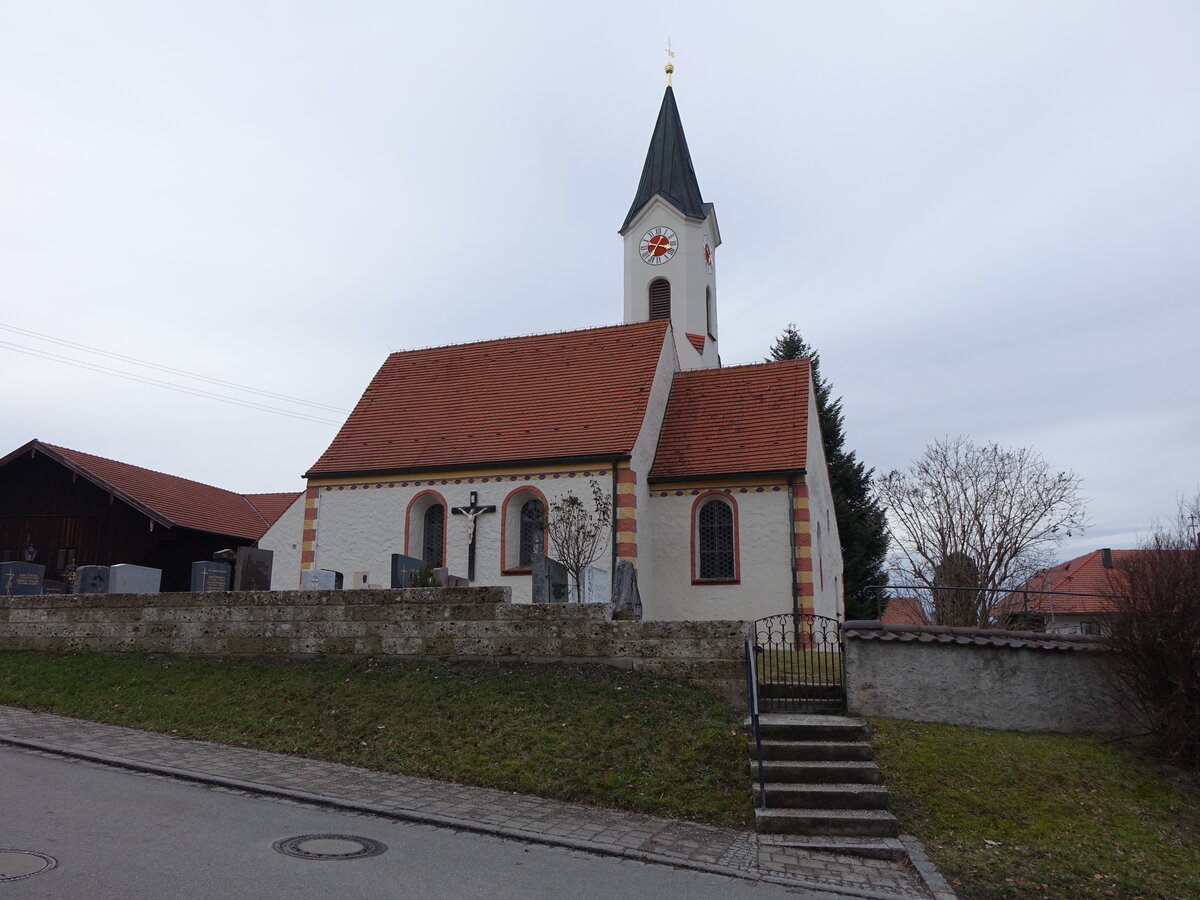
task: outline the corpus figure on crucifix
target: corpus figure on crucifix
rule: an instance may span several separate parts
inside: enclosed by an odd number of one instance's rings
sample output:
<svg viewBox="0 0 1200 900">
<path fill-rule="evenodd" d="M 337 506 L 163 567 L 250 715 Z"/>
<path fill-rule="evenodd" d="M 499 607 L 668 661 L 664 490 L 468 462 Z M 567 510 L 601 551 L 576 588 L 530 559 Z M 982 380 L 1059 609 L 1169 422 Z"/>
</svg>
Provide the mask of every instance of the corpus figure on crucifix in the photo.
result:
<svg viewBox="0 0 1200 900">
<path fill-rule="evenodd" d="M 452 508 L 452 514 L 466 516 L 468 521 L 468 539 L 469 545 L 468 568 L 468 581 L 475 581 L 475 566 L 476 552 L 475 529 L 477 516 L 483 513 L 491 513 L 496 511 L 495 505 L 479 506 L 477 502 L 477 492 L 471 491 L 469 497 L 469 505 L 465 507 L 458 507 Z"/>
</svg>

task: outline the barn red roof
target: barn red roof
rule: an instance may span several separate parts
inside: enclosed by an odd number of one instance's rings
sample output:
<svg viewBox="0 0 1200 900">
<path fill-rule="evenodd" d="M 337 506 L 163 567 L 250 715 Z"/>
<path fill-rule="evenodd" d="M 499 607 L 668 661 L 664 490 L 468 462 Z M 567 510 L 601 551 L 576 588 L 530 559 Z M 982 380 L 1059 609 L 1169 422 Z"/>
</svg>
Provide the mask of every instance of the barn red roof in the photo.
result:
<svg viewBox="0 0 1200 900">
<path fill-rule="evenodd" d="M 365 472 L 381 472 L 525 461 L 621 455 L 631 452 L 644 418 L 646 405 L 666 334 L 667 320 L 647 322 L 393 353 L 384 362 L 328 449 L 309 471 L 309 476 Z"/>
<path fill-rule="evenodd" d="M 651 478 L 679 478 L 704 475 L 805 470 L 807 463 L 807 443 L 810 377 L 808 360 L 799 359 L 751 365 L 681 372 L 675 376 Z"/>
<path fill-rule="evenodd" d="M 258 540 L 300 493 L 284 493 L 243 495 L 186 479 L 35 440 L 1 460 L 0 466 L 26 452 L 42 452 L 165 525 L 182 527 Z"/>
</svg>

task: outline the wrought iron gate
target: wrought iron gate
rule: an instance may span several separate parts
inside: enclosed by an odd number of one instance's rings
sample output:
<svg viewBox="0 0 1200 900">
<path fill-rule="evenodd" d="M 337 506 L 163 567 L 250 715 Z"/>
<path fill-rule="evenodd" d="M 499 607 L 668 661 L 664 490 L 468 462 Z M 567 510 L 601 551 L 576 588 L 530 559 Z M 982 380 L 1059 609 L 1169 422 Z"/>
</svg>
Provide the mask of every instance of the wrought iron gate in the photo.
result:
<svg viewBox="0 0 1200 900">
<path fill-rule="evenodd" d="M 763 712 L 839 712 L 845 710 L 845 699 L 841 625 L 836 619 L 811 614 L 785 613 L 754 621 L 753 644 L 759 705 Z"/>
</svg>

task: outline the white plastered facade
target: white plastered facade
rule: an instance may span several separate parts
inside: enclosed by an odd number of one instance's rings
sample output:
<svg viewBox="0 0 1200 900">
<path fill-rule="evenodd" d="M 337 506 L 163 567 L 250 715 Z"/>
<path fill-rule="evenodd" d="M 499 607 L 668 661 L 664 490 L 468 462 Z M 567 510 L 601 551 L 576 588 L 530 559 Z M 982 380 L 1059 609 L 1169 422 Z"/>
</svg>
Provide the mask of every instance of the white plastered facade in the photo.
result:
<svg viewBox="0 0 1200 900">
<path fill-rule="evenodd" d="M 293 590 L 298 588 L 301 553 L 305 501 L 303 491 L 288 508 L 271 526 L 258 542 L 257 547 L 273 551 L 272 567 L 271 590 Z"/>
<path fill-rule="evenodd" d="M 671 305 L 670 314 L 679 369 L 713 368 L 719 365 L 715 257 L 715 250 L 721 241 L 714 210 L 710 209 L 705 220 L 685 216 L 660 196 L 656 196 L 642 208 L 622 233 L 625 281 L 624 318 L 625 323 L 650 321 L 649 285 L 661 277 L 671 285 Z M 677 249 L 668 262 L 650 266 L 641 257 L 642 239 L 648 229 L 667 226 L 678 236 Z M 698 352 L 686 336 L 690 334 L 705 336 L 703 352 Z M 704 256 L 706 243 L 709 248 L 710 262 Z"/>
</svg>

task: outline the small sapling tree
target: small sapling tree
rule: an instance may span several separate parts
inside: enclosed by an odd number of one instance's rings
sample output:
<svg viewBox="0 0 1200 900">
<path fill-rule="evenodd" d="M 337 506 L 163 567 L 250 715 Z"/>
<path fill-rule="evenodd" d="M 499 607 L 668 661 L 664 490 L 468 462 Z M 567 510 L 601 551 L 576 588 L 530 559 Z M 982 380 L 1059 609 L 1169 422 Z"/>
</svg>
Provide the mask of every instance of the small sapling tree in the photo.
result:
<svg viewBox="0 0 1200 900">
<path fill-rule="evenodd" d="M 590 480 L 591 505 L 571 491 L 551 503 L 546 511 L 545 525 L 547 536 L 555 557 L 575 579 L 575 599 L 582 603 L 582 571 L 598 558 L 612 529 L 612 497 L 594 480 Z"/>
</svg>

